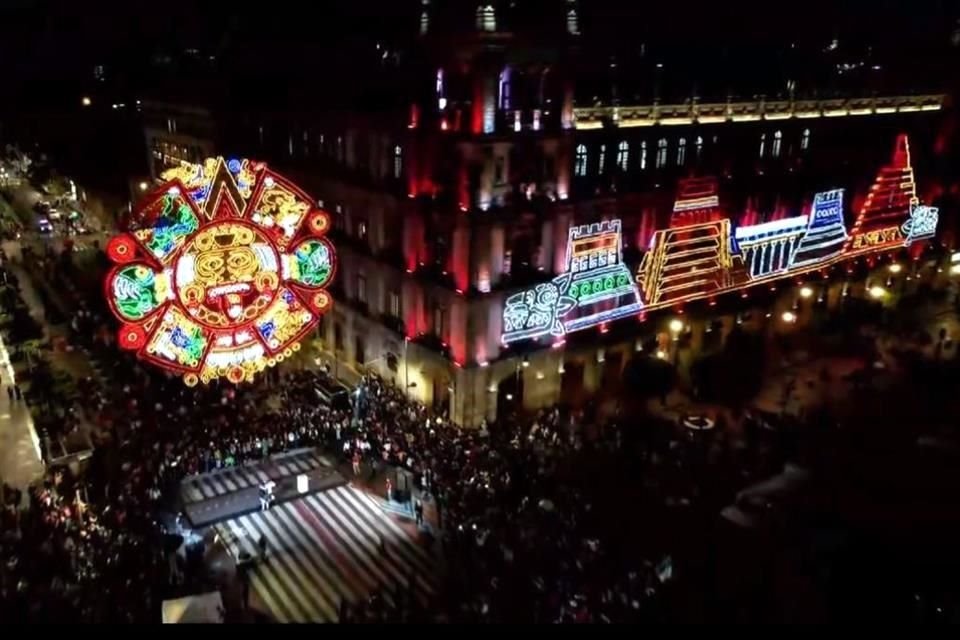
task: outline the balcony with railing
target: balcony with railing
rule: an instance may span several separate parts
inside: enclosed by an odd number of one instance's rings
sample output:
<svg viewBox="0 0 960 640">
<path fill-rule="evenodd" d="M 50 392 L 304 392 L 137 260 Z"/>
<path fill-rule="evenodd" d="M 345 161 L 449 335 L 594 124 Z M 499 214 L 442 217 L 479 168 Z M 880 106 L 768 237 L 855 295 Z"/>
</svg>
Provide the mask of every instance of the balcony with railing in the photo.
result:
<svg viewBox="0 0 960 640">
<path fill-rule="evenodd" d="M 728 122 L 744 122 L 843 117 L 849 116 L 899 114 L 914 112 L 938 111 L 944 107 L 948 97 L 941 94 L 813 100 L 790 100 L 711 103 L 655 104 L 627 106 L 603 106 L 575 108 L 575 128 L 582 130 L 616 127 L 623 128 L 633 127 L 705 124 Z"/>
</svg>

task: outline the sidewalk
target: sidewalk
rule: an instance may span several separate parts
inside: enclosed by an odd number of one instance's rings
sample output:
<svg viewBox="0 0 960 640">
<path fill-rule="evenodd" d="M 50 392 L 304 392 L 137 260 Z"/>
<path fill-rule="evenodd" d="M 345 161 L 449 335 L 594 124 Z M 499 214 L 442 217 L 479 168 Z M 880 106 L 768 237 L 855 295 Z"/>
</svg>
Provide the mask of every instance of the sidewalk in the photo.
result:
<svg viewBox="0 0 960 640">
<path fill-rule="evenodd" d="M 79 349 L 59 348 L 58 345 L 69 345 L 66 325 L 52 325 L 47 320 L 47 314 L 36 288 L 38 285 L 27 271 L 23 265 L 10 263 L 6 267 L 17 278 L 22 298 L 34 320 L 40 325 L 44 333 L 42 342 L 50 347 L 42 353 L 48 359 L 54 375 L 63 374 L 75 381 L 95 375 L 91 364 Z M 55 456 L 57 451 L 62 451 L 71 456 L 88 452 L 92 447 L 92 439 L 94 428 L 81 410 L 75 413 L 80 419 L 80 430 L 54 443 L 50 454 Z M 30 379 L 24 379 L 20 384 L 25 393 L 31 389 Z M 29 426 L 33 437 L 39 441 L 32 418 Z M 26 366 L 22 366 L 19 375 L 22 379 L 26 371 Z M 49 291 L 49 297 L 55 297 L 55 292 Z"/>
<path fill-rule="evenodd" d="M 40 443 L 34 425 L 31 413 L 26 403 L 6 400 L 0 400 L 0 478 L 5 483 L 23 489 L 43 477 L 44 467 L 41 457 Z M 4 340 L 0 337 L 0 368 L 3 384 L 16 384 L 15 375 Z"/>
</svg>

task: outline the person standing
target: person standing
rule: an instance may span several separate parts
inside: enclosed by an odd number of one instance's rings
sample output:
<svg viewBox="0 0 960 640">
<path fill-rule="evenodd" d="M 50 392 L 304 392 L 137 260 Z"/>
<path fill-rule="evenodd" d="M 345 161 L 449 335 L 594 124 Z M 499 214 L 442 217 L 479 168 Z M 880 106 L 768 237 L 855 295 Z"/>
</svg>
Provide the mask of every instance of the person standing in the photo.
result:
<svg viewBox="0 0 960 640">
<path fill-rule="evenodd" d="M 17 402 L 22 400 L 22 393 L 20 388 L 19 385 L 15 384 L 14 386 L 14 390 Z"/>
<path fill-rule="evenodd" d="M 13 403 L 14 399 L 14 391 L 13 386 L 9 386 L 7 387 L 7 391 L 8 397 L 10 402 Z"/>
<path fill-rule="evenodd" d="M 391 479 L 388 477 L 385 483 L 385 488 L 386 498 L 388 502 L 392 501 L 393 493 L 393 488 Z"/>
<path fill-rule="evenodd" d="M 418 527 L 422 526 L 423 522 L 423 504 L 418 498 L 415 503 L 415 513 L 416 523 Z"/>
<path fill-rule="evenodd" d="M 353 455 L 352 462 L 352 466 L 354 475 L 356 476 L 360 475 L 360 465 L 361 459 L 359 451 L 355 451 Z"/>
<path fill-rule="evenodd" d="M 260 535 L 258 539 L 258 546 L 260 554 L 260 559 L 262 560 L 266 558 L 267 548 L 267 541 L 264 535 Z"/>
</svg>

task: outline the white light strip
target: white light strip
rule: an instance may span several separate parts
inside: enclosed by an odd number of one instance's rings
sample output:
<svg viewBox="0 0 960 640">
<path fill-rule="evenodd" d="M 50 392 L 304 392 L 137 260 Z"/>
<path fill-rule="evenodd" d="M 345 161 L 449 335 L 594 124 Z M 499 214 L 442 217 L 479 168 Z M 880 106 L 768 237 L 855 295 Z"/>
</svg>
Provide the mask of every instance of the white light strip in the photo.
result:
<svg viewBox="0 0 960 640">
<path fill-rule="evenodd" d="M 715 195 L 697 198 L 680 200 L 676 201 L 673 211 L 676 212 L 680 212 L 698 209 L 702 208 L 715 207 L 719 206 L 719 198 Z"/>
<path fill-rule="evenodd" d="M 739 239 L 751 237 L 763 234 L 768 234 L 792 230 L 798 227 L 802 227 L 805 229 L 808 219 L 807 215 L 802 215 L 768 222 L 755 225 L 737 227 L 735 231 L 735 238 Z"/>
</svg>

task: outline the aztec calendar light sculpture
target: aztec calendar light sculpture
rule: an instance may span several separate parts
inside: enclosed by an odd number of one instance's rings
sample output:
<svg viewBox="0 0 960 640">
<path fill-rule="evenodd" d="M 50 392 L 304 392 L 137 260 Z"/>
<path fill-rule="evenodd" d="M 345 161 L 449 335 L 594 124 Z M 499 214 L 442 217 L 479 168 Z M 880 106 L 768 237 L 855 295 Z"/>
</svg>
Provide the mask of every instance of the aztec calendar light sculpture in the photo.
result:
<svg viewBox="0 0 960 640">
<path fill-rule="evenodd" d="M 257 373 L 284 360 L 299 349 L 299 340 L 316 325 L 333 300 L 325 288 L 332 281 L 336 265 L 334 248 L 324 236 L 330 225 L 329 215 L 313 207 L 310 198 L 293 184 L 261 163 L 244 160 L 213 158 L 200 165 L 185 165 L 162 173 L 162 182 L 140 202 L 127 232 L 110 239 L 106 253 L 115 264 L 105 281 L 108 304 L 122 324 L 118 336 L 120 347 L 136 351 L 140 358 L 182 375 L 187 386 L 223 377 L 235 383 L 252 380 Z"/>
</svg>

